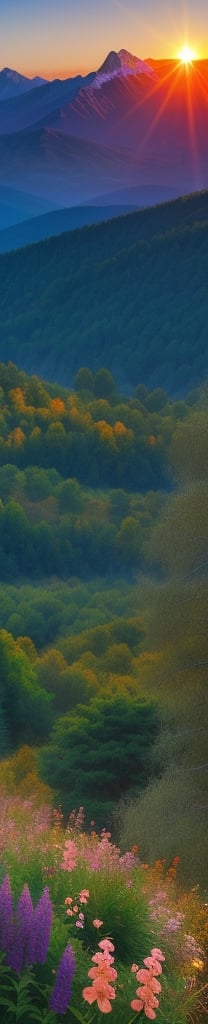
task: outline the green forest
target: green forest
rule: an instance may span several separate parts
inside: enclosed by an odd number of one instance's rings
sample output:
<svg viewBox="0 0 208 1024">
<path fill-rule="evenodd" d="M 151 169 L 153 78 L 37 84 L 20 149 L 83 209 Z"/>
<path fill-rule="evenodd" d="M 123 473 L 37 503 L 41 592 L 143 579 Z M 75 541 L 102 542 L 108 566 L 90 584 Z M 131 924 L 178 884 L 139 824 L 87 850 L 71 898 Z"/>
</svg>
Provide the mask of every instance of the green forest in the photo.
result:
<svg viewBox="0 0 208 1024">
<path fill-rule="evenodd" d="M 208 262 L 208 192 L 206 191 L 155 207 L 120 217 L 112 221 L 70 232 L 0 257 L 0 359 L 13 361 L 28 373 L 37 373 L 46 379 L 72 387 L 74 376 L 81 366 L 88 366 L 94 373 L 104 366 L 115 375 L 123 392 L 130 393 L 136 384 L 152 389 L 163 386 L 170 394 L 181 397 L 191 388 L 200 385 L 208 373 L 207 321 L 208 317 L 207 290 Z"/>
<path fill-rule="evenodd" d="M 188 885 L 206 887 L 207 839 L 205 824 L 208 801 L 207 744 L 207 599 L 208 485 L 207 470 L 208 384 L 191 390 L 183 400 L 173 400 L 164 389 L 137 385 L 129 398 L 122 394 L 109 370 L 101 368 L 94 373 L 85 365 L 76 372 L 73 391 L 26 374 L 12 363 L 0 364 L 0 648 L 1 682 L 0 705 L 1 783 L 24 795 L 40 789 L 61 806 L 66 820 L 73 808 L 85 807 L 87 828 L 93 818 L 98 828 L 110 827 L 124 851 L 130 843 L 139 843 L 144 860 L 180 857 L 179 876 Z"/>
</svg>

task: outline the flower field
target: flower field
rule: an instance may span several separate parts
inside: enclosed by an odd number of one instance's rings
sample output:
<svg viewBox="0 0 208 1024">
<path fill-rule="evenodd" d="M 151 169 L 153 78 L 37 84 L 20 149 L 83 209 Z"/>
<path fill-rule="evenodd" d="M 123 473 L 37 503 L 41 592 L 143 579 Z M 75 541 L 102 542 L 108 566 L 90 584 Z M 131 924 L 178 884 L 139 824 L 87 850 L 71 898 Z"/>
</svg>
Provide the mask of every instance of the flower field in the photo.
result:
<svg viewBox="0 0 208 1024">
<path fill-rule="evenodd" d="M 72 813 L 66 828 L 63 823 L 61 812 L 37 804 L 37 799 L 23 799 L 17 795 L 13 798 L 3 790 L 1 795 L 2 817 L 0 840 L 1 863 L 0 906 L 0 1002 L 2 1023 L 38 1021 L 42 1024 L 53 1024 L 64 1018 L 67 1023 L 76 1020 L 84 1024 L 99 1023 L 110 1014 L 115 1024 L 143 1024 L 147 1020 L 156 1020 L 160 1024 L 205 1024 L 208 1009 L 206 971 L 208 944 L 208 925 L 207 908 L 196 889 L 183 893 L 177 883 L 178 854 L 170 865 L 160 860 L 152 867 L 142 863 L 137 845 L 123 854 L 115 844 L 110 833 L 103 829 L 99 836 L 92 821 L 90 832 L 85 833 L 83 809 Z"/>
</svg>

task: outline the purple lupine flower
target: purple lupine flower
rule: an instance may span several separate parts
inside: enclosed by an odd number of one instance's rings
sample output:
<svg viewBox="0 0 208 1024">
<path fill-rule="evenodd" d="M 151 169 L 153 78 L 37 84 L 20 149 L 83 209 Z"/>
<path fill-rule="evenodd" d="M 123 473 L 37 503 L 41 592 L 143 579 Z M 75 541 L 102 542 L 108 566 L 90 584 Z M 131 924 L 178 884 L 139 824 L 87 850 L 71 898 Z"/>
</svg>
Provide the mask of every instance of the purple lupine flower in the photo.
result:
<svg viewBox="0 0 208 1024">
<path fill-rule="evenodd" d="M 14 934 L 13 912 L 12 903 L 12 897 L 9 876 L 6 875 L 0 887 L 0 947 L 5 953 L 9 953 L 11 947 L 13 942 Z"/>
<path fill-rule="evenodd" d="M 48 888 L 46 887 L 41 896 L 34 911 L 33 918 L 33 926 L 28 940 L 27 957 L 27 962 L 30 967 L 35 963 L 43 964 L 45 962 L 49 946 L 53 911 Z"/>
<path fill-rule="evenodd" d="M 74 975 L 76 967 L 74 955 L 72 948 L 69 943 L 63 953 L 58 969 L 54 987 L 51 994 L 49 1002 L 49 1008 L 55 1012 L 61 1014 L 65 1014 L 66 1011 L 71 998 L 71 985 Z"/>
<path fill-rule="evenodd" d="M 8 965 L 19 974 L 20 974 L 27 961 L 27 945 L 32 931 L 33 913 L 33 906 L 28 886 L 25 884 L 20 897 L 17 907 L 13 942 L 7 958 Z"/>
</svg>

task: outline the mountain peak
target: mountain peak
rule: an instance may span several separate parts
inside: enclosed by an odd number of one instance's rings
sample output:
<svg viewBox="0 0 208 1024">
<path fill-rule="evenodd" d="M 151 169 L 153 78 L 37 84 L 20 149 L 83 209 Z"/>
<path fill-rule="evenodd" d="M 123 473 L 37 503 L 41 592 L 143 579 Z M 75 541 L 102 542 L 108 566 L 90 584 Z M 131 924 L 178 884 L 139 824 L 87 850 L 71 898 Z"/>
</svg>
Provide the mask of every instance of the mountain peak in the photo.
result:
<svg viewBox="0 0 208 1024">
<path fill-rule="evenodd" d="M 8 67 L 4 67 L 0 72 L 0 76 L 5 77 L 3 78 L 14 80 L 14 81 L 18 80 L 18 81 L 23 79 L 26 78 L 14 70 Z"/>
<path fill-rule="evenodd" d="M 115 51 L 110 51 L 105 60 L 97 72 L 96 77 L 96 84 L 98 85 L 110 78 L 119 76 L 123 76 L 141 73 L 152 77 L 154 74 L 152 67 L 147 62 L 142 60 L 125 49 L 122 49 L 117 52 Z"/>
<path fill-rule="evenodd" d="M 8 67 L 4 67 L 0 72 L 0 101 L 6 99 L 11 99 L 30 91 L 35 88 L 44 84 L 46 80 L 36 76 L 35 78 L 31 79 Z"/>
</svg>

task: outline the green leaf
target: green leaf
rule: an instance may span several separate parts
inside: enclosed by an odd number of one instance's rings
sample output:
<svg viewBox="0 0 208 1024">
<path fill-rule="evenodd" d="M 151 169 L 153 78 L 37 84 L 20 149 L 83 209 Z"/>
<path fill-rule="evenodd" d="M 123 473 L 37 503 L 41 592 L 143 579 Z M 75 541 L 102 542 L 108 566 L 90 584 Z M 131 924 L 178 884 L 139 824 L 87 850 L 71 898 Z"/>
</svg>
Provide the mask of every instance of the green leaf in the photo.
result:
<svg viewBox="0 0 208 1024">
<path fill-rule="evenodd" d="M 70 1012 L 80 1023 L 81 1024 L 85 1024 L 85 1019 L 81 1013 L 70 1006 Z"/>
<path fill-rule="evenodd" d="M 30 1020 L 32 1017 L 32 1021 L 37 1021 L 42 1023 L 40 1024 L 43 1024 L 43 1020 L 47 1020 L 48 1018 L 43 1017 L 41 1011 L 35 1010 L 33 1010 L 32 1013 L 29 1013 L 29 1018 Z"/>
<path fill-rule="evenodd" d="M 33 977 L 31 975 L 27 974 L 23 974 L 21 978 L 20 979 L 18 986 L 19 992 L 29 986 L 32 982 L 33 981 Z"/>
<path fill-rule="evenodd" d="M 8 1010 L 9 1008 L 11 1012 L 15 1012 L 16 1014 L 16 1004 L 7 999 L 0 997 L 0 1005 L 1 1005 L 7 1006 Z"/>
<path fill-rule="evenodd" d="M 22 1005 L 17 1006 L 16 1013 L 17 1021 L 20 1020 L 25 1013 L 32 1010 L 33 1012 L 33 1005 L 31 1001 L 23 1003 L 22 1004 Z"/>
</svg>

